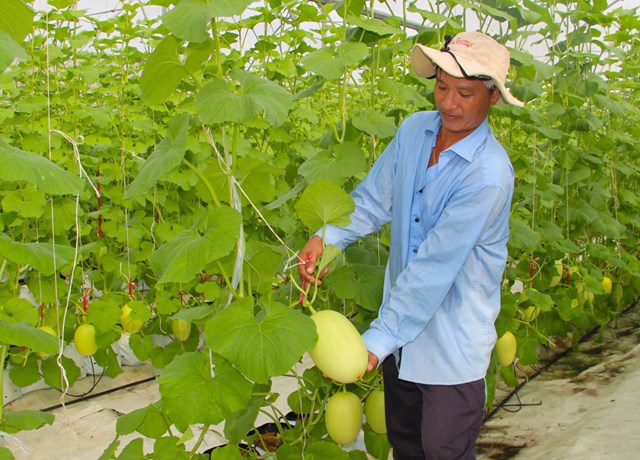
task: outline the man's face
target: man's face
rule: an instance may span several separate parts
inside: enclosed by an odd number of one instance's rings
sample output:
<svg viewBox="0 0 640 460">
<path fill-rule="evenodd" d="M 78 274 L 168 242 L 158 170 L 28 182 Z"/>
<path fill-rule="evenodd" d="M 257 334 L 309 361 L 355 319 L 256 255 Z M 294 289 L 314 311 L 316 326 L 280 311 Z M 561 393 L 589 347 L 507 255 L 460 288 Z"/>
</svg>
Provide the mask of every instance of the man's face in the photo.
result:
<svg viewBox="0 0 640 460">
<path fill-rule="evenodd" d="M 482 81 L 477 80 L 453 77 L 438 68 L 434 90 L 435 104 L 441 116 L 443 128 L 453 134 L 459 139 L 471 133 L 486 117 L 490 108 L 498 101 L 500 94 L 497 89 L 489 90 Z"/>
</svg>

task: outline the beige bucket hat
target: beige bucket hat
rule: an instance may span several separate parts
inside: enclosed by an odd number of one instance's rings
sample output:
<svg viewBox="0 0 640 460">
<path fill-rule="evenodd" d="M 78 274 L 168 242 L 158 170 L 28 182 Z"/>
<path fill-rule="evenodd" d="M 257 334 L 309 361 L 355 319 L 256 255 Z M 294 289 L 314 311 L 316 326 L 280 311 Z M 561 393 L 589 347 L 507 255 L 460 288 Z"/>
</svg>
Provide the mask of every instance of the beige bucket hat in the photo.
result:
<svg viewBox="0 0 640 460">
<path fill-rule="evenodd" d="M 493 81 L 501 94 L 500 102 L 522 107 L 524 103 L 515 98 L 507 88 L 505 83 L 510 64 L 510 55 L 507 48 L 490 37 L 479 32 L 462 32 L 451 38 L 446 36 L 446 41 L 442 49 L 438 50 L 417 44 L 412 48 L 411 61 L 414 72 L 419 76 L 427 78 L 434 78 L 436 74 L 436 67 L 440 67 L 443 71 L 452 76 L 460 78 L 476 78 Z"/>
</svg>

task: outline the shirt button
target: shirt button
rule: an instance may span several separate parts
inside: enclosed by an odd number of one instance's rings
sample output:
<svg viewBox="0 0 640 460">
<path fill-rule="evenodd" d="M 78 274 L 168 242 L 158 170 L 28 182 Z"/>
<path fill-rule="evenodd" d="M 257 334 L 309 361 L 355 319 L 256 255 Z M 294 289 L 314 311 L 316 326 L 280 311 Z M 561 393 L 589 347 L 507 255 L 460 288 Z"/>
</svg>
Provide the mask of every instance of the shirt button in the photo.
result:
<svg viewBox="0 0 640 460">
<path fill-rule="evenodd" d="M 417 253 L 418 251 L 418 249 L 417 248 L 413 248 L 412 252 L 413 250 L 413 253 Z"/>
<path fill-rule="evenodd" d="M 419 222 L 420 220 L 417 216 L 414 220 L 415 222 Z"/>
</svg>

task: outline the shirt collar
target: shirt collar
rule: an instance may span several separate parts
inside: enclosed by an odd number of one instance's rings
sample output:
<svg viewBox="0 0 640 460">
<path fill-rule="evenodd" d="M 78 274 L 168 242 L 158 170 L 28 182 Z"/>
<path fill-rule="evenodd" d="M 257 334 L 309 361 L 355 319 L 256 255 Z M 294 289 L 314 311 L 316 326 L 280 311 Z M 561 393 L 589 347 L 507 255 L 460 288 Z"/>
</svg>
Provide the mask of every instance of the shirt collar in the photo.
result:
<svg viewBox="0 0 640 460">
<path fill-rule="evenodd" d="M 471 162 L 481 144 L 486 140 L 490 132 L 487 116 L 474 131 L 445 150 L 451 151 L 462 158 L 469 162 Z M 433 126 L 426 129 L 430 133 L 435 136 L 441 125 L 440 115 L 437 113 L 436 122 Z"/>
</svg>

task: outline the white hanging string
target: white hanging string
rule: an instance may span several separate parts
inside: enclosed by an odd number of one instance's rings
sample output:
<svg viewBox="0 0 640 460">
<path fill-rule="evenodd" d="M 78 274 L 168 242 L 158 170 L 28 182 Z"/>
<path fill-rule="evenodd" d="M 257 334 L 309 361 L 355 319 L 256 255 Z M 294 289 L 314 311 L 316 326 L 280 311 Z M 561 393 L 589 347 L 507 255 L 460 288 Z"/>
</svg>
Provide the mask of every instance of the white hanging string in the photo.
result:
<svg viewBox="0 0 640 460">
<path fill-rule="evenodd" d="M 76 269 L 78 261 L 80 242 L 80 222 L 79 218 L 80 202 L 80 192 L 75 196 L 75 234 L 74 253 L 62 320 L 58 334 L 58 353 L 56 357 L 56 362 L 61 374 L 62 390 L 60 398 L 61 405 L 65 407 L 65 399 L 70 386 L 66 371 L 62 363 L 62 359 L 64 348 L 64 336 L 61 332 L 66 329 L 66 320 L 70 306 Z M 58 134 L 71 144 L 74 156 L 78 164 L 80 177 L 86 179 L 94 191 L 97 197 L 100 197 L 100 193 L 89 177 L 81 162 L 78 146 L 84 143 L 84 138 L 81 136 L 76 140 L 63 132 L 52 128 L 51 123 L 51 97 L 49 53 L 49 45 L 48 42 L 45 46 L 46 56 L 46 79 L 47 113 L 48 143 L 48 152 L 49 160 L 52 161 L 52 134 Z M 60 318 L 58 295 L 58 280 L 55 276 L 54 289 L 57 318 Z M 55 235 L 55 216 L 53 198 L 50 199 L 52 235 Z M 53 270 L 57 274 L 57 267 L 55 238 L 52 238 Z M 48 36 L 49 28 L 48 13 L 46 13 L 47 34 Z"/>
<path fill-rule="evenodd" d="M 231 177 L 232 189 L 234 191 L 239 190 L 257 214 L 262 222 L 263 222 L 289 255 L 286 263 L 285 270 L 286 270 L 305 262 L 300 260 L 298 253 L 288 246 L 277 233 L 260 210 L 250 198 L 238 180 L 231 173 L 231 169 L 228 165 L 219 151 L 209 128 L 205 126 L 202 127 L 208 142 L 214 151 L 220 167 L 227 176 Z"/>
</svg>

